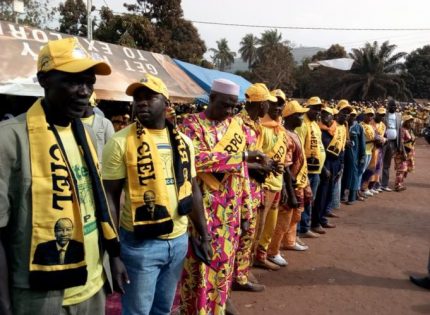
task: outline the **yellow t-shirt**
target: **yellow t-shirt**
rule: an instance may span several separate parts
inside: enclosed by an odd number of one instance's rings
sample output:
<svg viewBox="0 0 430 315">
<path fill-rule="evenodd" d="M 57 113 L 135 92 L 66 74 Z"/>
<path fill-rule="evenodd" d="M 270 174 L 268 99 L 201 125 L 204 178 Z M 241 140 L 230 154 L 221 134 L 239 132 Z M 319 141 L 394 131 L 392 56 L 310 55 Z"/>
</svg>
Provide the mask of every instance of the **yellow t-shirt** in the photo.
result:
<svg viewBox="0 0 430 315">
<path fill-rule="evenodd" d="M 88 277 L 87 281 L 85 285 L 70 288 L 66 289 L 64 294 L 63 305 L 70 305 L 80 303 L 88 299 L 98 292 L 104 284 L 105 278 L 99 247 L 99 236 L 95 214 L 95 208 L 93 192 L 91 180 L 88 169 L 74 137 L 70 125 L 67 127 L 56 126 L 63 145 L 67 154 L 67 158 L 70 164 L 71 169 L 77 182 L 77 186 L 80 202 L 80 207 L 82 218 L 84 235 L 85 255 L 85 260 L 87 265 Z"/>
<path fill-rule="evenodd" d="M 91 116 L 83 118 L 81 118 L 81 121 L 86 124 L 90 126 L 92 126 L 95 118 L 95 114 L 92 114 Z"/>
<path fill-rule="evenodd" d="M 262 148 L 263 152 L 267 154 L 267 153 L 271 152 L 278 140 L 278 135 L 275 134 L 274 128 L 262 127 L 262 133 L 263 141 Z M 283 174 L 274 175 L 272 172 L 266 179 L 263 185 L 264 188 L 273 191 L 282 191 Z"/>
<path fill-rule="evenodd" d="M 322 138 L 321 131 L 317 123 L 317 122 L 314 121 L 310 123 L 314 129 L 315 134 L 318 140 L 318 145 L 320 153 L 320 162 L 319 169 L 316 171 L 309 171 L 308 169 L 308 174 L 321 174 L 322 168 L 323 168 L 326 157 L 325 147 L 324 146 L 322 142 Z M 306 148 L 307 133 L 310 132 L 307 125 L 304 120 L 301 126 L 296 128 L 295 131 L 296 133 L 299 137 L 302 143 L 304 148 Z M 306 115 L 305 118 L 306 120 Z"/>
<path fill-rule="evenodd" d="M 177 193 L 174 176 L 173 162 L 173 158 L 169 136 L 166 128 L 162 130 L 148 130 L 157 148 L 164 165 L 163 169 L 164 171 L 168 197 L 171 206 L 170 209 L 174 209 L 174 213 L 170 213 L 174 224 L 172 233 L 158 237 L 165 239 L 173 239 L 186 233 L 188 224 L 188 216 L 183 216 L 178 214 L 177 209 L 178 204 Z M 127 178 L 127 168 L 125 163 L 125 159 L 127 136 L 130 130 L 130 126 L 116 133 L 106 144 L 103 151 L 103 179 L 108 180 L 115 180 Z M 133 231 L 133 227 L 131 209 L 131 204 L 128 186 L 128 182 L 126 179 L 125 188 L 125 201 L 120 213 L 120 226 L 129 231 Z M 195 178 L 196 174 L 194 160 L 195 159 L 194 148 L 192 142 L 188 137 L 181 133 L 181 135 L 189 147 L 191 158 L 191 176 Z"/>
</svg>

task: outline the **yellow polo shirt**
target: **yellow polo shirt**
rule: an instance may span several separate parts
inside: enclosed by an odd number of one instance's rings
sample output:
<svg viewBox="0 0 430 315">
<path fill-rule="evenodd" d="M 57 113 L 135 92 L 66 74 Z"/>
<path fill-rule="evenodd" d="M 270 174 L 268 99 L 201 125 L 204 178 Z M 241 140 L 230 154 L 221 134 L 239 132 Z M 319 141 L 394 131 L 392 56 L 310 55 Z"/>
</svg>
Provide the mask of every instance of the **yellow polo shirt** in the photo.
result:
<svg viewBox="0 0 430 315">
<path fill-rule="evenodd" d="M 174 174 L 172 150 L 167 128 L 161 130 L 147 129 L 157 147 L 160 157 L 163 162 L 163 168 L 169 201 L 170 205 L 170 209 L 174 209 L 171 215 L 174 225 L 172 233 L 165 235 L 159 236 L 159 238 L 166 239 L 173 239 L 186 233 L 188 225 L 188 217 L 178 214 L 177 210 L 178 202 Z M 104 180 L 112 180 L 127 179 L 127 169 L 125 159 L 127 137 L 131 127 L 129 126 L 116 133 L 112 137 L 106 144 L 103 151 L 103 160 L 102 176 Z M 120 226 L 125 229 L 131 232 L 133 231 L 133 226 L 131 204 L 128 186 L 128 181 L 126 180 L 125 187 L 125 201 L 120 213 Z M 180 133 L 190 150 L 191 166 L 191 177 L 196 177 L 194 148 L 191 140 L 185 134 Z"/>
</svg>

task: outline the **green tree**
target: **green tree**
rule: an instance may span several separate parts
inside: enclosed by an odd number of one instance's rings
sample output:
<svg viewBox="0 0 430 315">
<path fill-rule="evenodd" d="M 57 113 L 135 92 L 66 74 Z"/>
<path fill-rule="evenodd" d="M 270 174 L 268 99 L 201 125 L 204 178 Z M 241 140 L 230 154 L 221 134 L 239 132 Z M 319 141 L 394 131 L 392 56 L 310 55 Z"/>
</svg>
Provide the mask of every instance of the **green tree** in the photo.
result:
<svg viewBox="0 0 430 315">
<path fill-rule="evenodd" d="M 171 56 L 171 57 L 197 64 L 203 59 L 203 55 L 206 51 L 206 47 L 204 42 L 200 37 L 198 32 L 191 22 L 183 18 L 183 11 L 181 7 L 181 0 L 136 0 L 135 4 L 124 4 L 131 14 L 139 15 L 151 22 L 154 27 L 157 45 L 152 50 Z"/>
<path fill-rule="evenodd" d="M 309 69 L 308 64 L 315 61 L 320 60 L 343 58 L 347 56 L 347 54 L 344 47 L 338 44 L 333 44 L 326 50 L 319 51 L 310 58 L 305 59 L 302 64 L 296 67 L 294 76 L 296 80 L 297 84 L 295 92 L 295 97 L 307 98 L 314 95 L 317 95 L 325 99 L 332 99 L 345 73 L 339 70 L 323 67 L 319 67 L 312 71 Z"/>
<path fill-rule="evenodd" d="M 408 76 L 406 80 L 408 87 L 415 98 L 421 98 L 430 99 L 430 44 L 423 47 L 413 51 L 407 56 L 405 64 L 407 71 Z"/>
<path fill-rule="evenodd" d="M 242 39 L 240 43 L 241 46 L 239 50 L 242 60 L 248 63 L 248 70 L 250 70 L 252 65 L 255 61 L 257 57 L 257 46 L 259 41 L 258 37 L 257 37 L 252 34 L 246 34 Z"/>
<path fill-rule="evenodd" d="M 24 4 L 24 14 L 17 14 L 13 12 L 13 0 L 2 0 L 0 3 L 0 20 L 14 22 L 18 19 L 18 23 L 41 28 L 49 29 L 49 22 L 51 22 L 52 18 L 55 14 L 55 9 L 53 9 L 51 3 L 53 2 L 50 0 L 41 1 L 33 0 L 23 0 Z"/>
<path fill-rule="evenodd" d="M 261 34 L 259 42 L 260 46 L 257 50 L 257 58 L 252 67 L 252 73 L 253 81 L 257 81 L 265 83 L 272 89 L 279 88 L 283 90 L 288 94 L 291 95 L 295 87 L 295 81 L 293 76 L 294 72 L 294 61 L 288 41 L 282 40 L 282 34 L 276 30 L 267 30 Z"/>
<path fill-rule="evenodd" d="M 60 24 L 59 31 L 68 34 L 79 36 L 87 36 L 88 31 L 87 24 L 87 8 L 83 1 L 84 0 L 67 0 L 63 3 L 60 3 L 58 10 L 60 17 Z"/>
<path fill-rule="evenodd" d="M 218 41 L 216 41 L 217 47 L 217 49 L 213 48 L 208 49 L 214 54 L 211 57 L 213 62 L 220 71 L 225 71 L 223 70 L 227 69 L 234 63 L 234 59 L 236 55 L 236 53 L 230 50 L 227 40 L 223 38 Z"/>
<path fill-rule="evenodd" d="M 319 51 L 313 56 L 311 57 L 312 61 L 342 58 L 348 57 L 344 47 L 338 44 L 332 44 L 328 49 L 323 51 Z"/>
<path fill-rule="evenodd" d="M 410 96 L 410 92 L 407 88 L 404 79 L 400 73 L 404 68 L 404 64 L 399 61 L 407 54 L 403 52 L 393 54 L 396 46 L 386 41 L 380 46 L 376 40 L 373 44 L 366 43 L 364 47 L 359 49 L 353 49 L 349 56 L 355 60 L 352 70 L 344 75 L 341 84 L 341 88 L 337 91 L 342 97 L 350 99 L 384 99 L 390 96 L 400 99 L 408 99 Z"/>
<path fill-rule="evenodd" d="M 132 14 L 115 15 L 109 7 L 102 7 L 100 11 L 100 22 L 98 27 L 94 34 L 94 38 L 98 39 L 98 40 L 130 47 L 151 51 L 158 51 L 160 44 L 157 39 L 155 27 L 147 18 L 142 15 Z"/>
</svg>

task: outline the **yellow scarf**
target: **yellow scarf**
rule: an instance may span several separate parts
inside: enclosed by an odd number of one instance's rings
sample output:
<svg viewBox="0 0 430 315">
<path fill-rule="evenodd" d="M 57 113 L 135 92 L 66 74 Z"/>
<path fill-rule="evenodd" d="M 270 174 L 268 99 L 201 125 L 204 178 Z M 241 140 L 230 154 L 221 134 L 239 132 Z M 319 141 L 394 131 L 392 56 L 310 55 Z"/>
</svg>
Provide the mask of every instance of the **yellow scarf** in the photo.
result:
<svg viewBox="0 0 430 315">
<path fill-rule="evenodd" d="M 173 222 L 170 215 L 176 210 L 171 208 L 165 182 L 165 176 L 163 170 L 163 163 L 158 152 L 157 147 L 147 130 L 138 121 L 131 126 L 127 139 L 126 160 L 129 193 L 131 201 L 131 205 L 134 234 L 139 238 L 153 238 L 173 232 Z M 175 182 L 177 190 L 178 206 L 178 214 L 185 215 L 191 211 L 192 203 L 191 164 L 191 160 L 189 148 L 176 128 L 168 122 L 166 122 L 172 148 Z"/>
<path fill-rule="evenodd" d="M 305 152 L 307 160 L 308 168 L 309 171 L 315 171 L 319 170 L 321 164 L 323 163 L 320 150 L 321 140 L 321 131 L 317 123 L 309 120 L 309 118 L 305 115 L 303 124 L 306 124 L 307 129 L 307 133 L 305 143 Z"/>
<path fill-rule="evenodd" d="M 228 127 L 226 132 L 222 138 L 215 146 L 212 150 L 212 152 L 227 152 L 231 154 L 239 153 L 244 151 L 246 147 L 246 136 L 237 119 L 233 118 L 230 123 Z M 198 177 L 209 187 L 213 190 L 223 190 L 222 184 L 216 177 L 211 174 L 199 172 Z"/>
<path fill-rule="evenodd" d="M 263 127 L 267 128 L 274 129 L 276 136 L 277 134 L 277 139 L 275 144 L 269 152 L 265 152 L 267 156 L 278 162 L 283 163 L 285 162 L 287 150 L 287 142 L 288 144 L 287 134 L 284 128 L 281 124 L 280 121 L 276 121 L 267 116 L 267 118 L 262 120 Z"/>
<path fill-rule="evenodd" d="M 326 150 L 330 153 L 336 156 L 340 156 L 338 155 L 344 150 L 346 142 L 346 130 L 345 126 L 336 124 L 336 128 L 335 128 L 333 137 Z"/>
<path fill-rule="evenodd" d="M 362 127 L 363 127 L 366 140 L 366 155 L 367 155 L 371 154 L 374 144 L 373 140 L 375 139 L 375 130 L 372 125 L 361 122 Z"/>
<path fill-rule="evenodd" d="M 47 123 L 45 114 L 40 99 L 29 110 L 27 114 L 27 124 L 29 139 L 32 185 L 32 234 L 30 258 L 30 286 L 35 289 L 52 290 L 62 289 L 85 284 L 87 280 L 83 226 L 75 177 L 71 169 L 59 135 L 54 126 Z M 96 153 L 91 141 L 80 120 L 76 119 L 72 123 L 72 129 L 77 143 L 87 165 L 92 182 L 97 221 L 101 225 L 103 243 L 105 247 L 112 256 L 119 256 L 119 244 L 116 232 L 110 216 L 98 169 Z M 68 232 L 72 237 L 64 247 L 59 246 L 53 235 L 52 231 L 60 227 L 61 222 L 67 222 Z M 70 263 L 64 264 L 64 255 L 70 255 Z"/>
</svg>

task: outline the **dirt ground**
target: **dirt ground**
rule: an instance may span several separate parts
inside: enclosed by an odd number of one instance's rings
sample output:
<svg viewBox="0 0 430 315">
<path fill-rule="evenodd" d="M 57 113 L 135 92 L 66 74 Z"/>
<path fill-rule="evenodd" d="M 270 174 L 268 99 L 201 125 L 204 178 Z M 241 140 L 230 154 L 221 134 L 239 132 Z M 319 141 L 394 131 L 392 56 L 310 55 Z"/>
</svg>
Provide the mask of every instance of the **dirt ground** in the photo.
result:
<svg viewBox="0 0 430 315">
<path fill-rule="evenodd" d="M 410 274 L 425 276 L 430 244 L 430 146 L 421 142 L 417 146 L 416 171 L 405 180 L 408 188 L 405 192 L 385 192 L 351 206 L 344 205 L 336 212 L 342 217 L 330 220 L 338 226 L 317 239 L 304 239 L 311 248 L 305 252 L 297 252 L 289 251 L 284 254 L 290 265 L 275 272 L 252 269 L 260 283 L 267 285 L 264 293 L 233 292 L 233 300 L 241 315 L 268 314 L 272 315 L 283 314 L 313 314 L 430 314 L 430 292 L 415 286 L 407 280 Z M 390 179 L 394 180 L 393 172 Z"/>
</svg>

